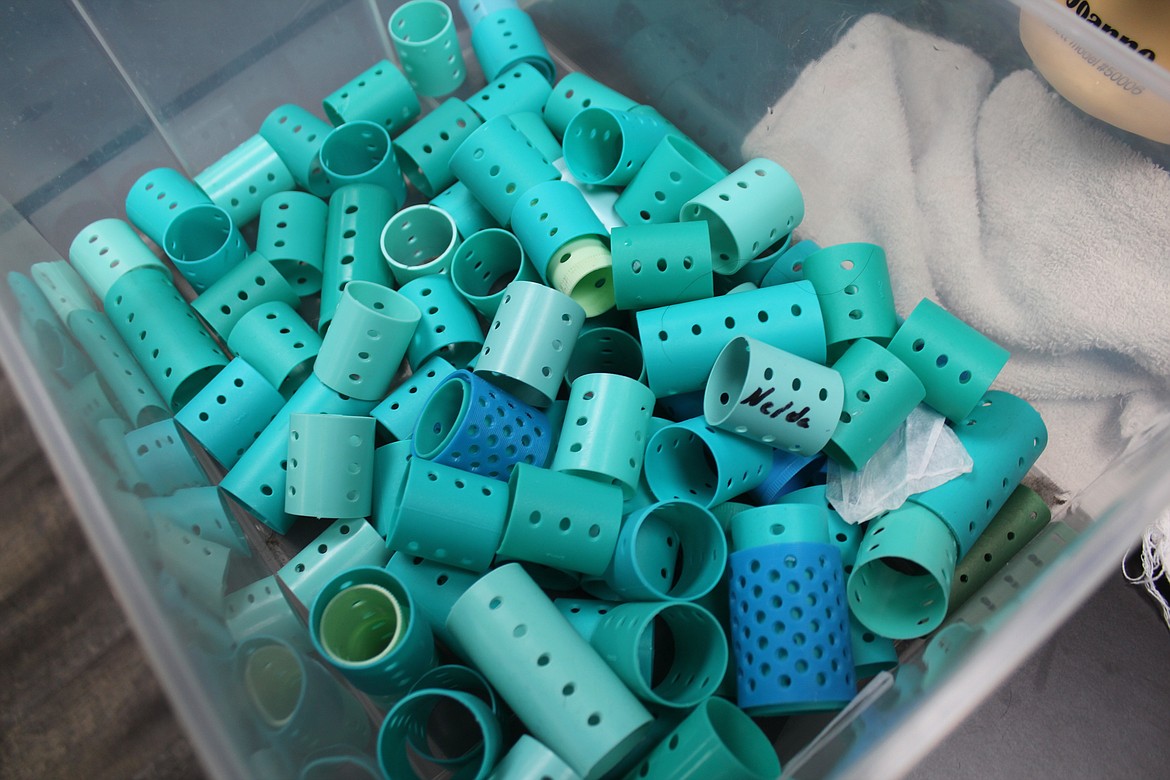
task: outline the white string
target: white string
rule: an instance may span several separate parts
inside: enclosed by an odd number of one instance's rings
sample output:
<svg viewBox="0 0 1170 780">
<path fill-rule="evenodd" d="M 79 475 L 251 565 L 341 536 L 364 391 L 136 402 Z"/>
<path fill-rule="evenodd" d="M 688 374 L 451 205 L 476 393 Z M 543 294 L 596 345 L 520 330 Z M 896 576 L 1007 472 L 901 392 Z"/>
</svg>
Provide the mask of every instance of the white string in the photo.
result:
<svg viewBox="0 0 1170 780">
<path fill-rule="evenodd" d="M 1156 523 L 1148 528 L 1143 538 L 1142 555 L 1142 573 L 1132 576 L 1126 569 L 1124 559 L 1122 565 L 1122 573 L 1131 584 L 1141 584 L 1160 607 L 1166 624 L 1170 629 L 1170 604 L 1158 589 L 1156 585 L 1157 580 L 1167 578 L 1168 572 L 1164 562 L 1170 549 L 1170 511 L 1161 517 Z"/>
</svg>

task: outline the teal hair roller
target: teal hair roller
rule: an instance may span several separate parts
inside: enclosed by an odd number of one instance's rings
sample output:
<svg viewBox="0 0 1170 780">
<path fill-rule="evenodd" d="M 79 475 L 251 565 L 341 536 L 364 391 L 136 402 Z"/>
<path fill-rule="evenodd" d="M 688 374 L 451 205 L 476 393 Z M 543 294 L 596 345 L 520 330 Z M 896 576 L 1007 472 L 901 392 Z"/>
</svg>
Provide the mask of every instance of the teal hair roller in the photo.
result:
<svg viewBox="0 0 1170 780">
<path fill-rule="evenodd" d="M 465 657 L 458 643 L 447 629 L 447 619 L 454 604 L 479 578 L 479 574 L 456 567 L 396 551 L 385 568 L 405 586 L 411 595 L 416 611 L 430 626 L 436 638 L 448 647 Z"/>
<path fill-rule="evenodd" d="M 889 341 L 888 350 L 917 374 L 925 388 L 925 402 L 953 422 L 961 421 L 976 407 L 1009 358 L 1007 351 L 973 328 L 929 299 L 922 299 Z"/>
<path fill-rule="evenodd" d="M 260 209 L 255 251 L 265 256 L 302 298 L 321 291 L 329 207 L 321 198 L 306 192 L 287 191 L 276 194 L 264 200 Z"/>
<path fill-rule="evenodd" d="M 169 276 L 159 271 L 143 271 L 124 275 L 110 288 L 105 301 L 106 313 L 159 392 L 173 411 L 179 410 L 228 363 L 227 358 L 196 318 L 190 306 L 174 286 Z"/>
<path fill-rule="evenodd" d="M 296 184 L 291 173 L 273 147 L 259 134 L 249 138 L 194 177 L 194 182 L 210 199 L 213 203 L 227 211 L 237 226 L 246 225 L 259 215 L 263 201 L 269 196 L 294 189 Z"/>
<path fill-rule="evenodd" d="M 387 60 L 380 60 L 326 97 L 322 104 L 324 111 L 330 122 L 336 126 L 355 121 L 368 121 L 377 123 L 392 135 L 396 135 L 408 126 L 422 112 L 419 100 L 408 80 L 399 69 Z"/>
<path fill-rule="evenodd" d="M 591 575 L 599 575 L 604 572 L 613 554 L 622 522 L 622 490 L 613 485 L 520 462 L 513 468 L 509 481 L 510 498 L 507 508 L 507 518 L 497 552 L 501 559 L 522 560 Z"/>
<path fill-rule="evenodd" d="M 532 19 L 527 12 L 517 7 L 498 8 L 473 27 L 471 35 L 472 46 L 487 78 L 491 80 L 519 64 L 526 63 L 538 70 L 548 83 L 554 82 L 556 73 L 555 64 L 540 36 Z"/>
<path fill-rule="evenodd" d="M 450 97 L 393 140 L 400 167 L 417 190 L 429 199 L 454 183 L 456 179 L 450 168 L 450 160 L 455 151 L 483 121 L 463 100 Z"/>
<path fill-rule="evenodd" d="M 669 134 L 662 138 L 618 198 L 614 208 L 628 225 L 677 223 L 683 205 L 727 175 L 727 170 L 690 139 L 678 134 Z"/>
<path fill-rule="evenodd" d="M 324 338 L 313 369 L 323 383 L 340 393 L 358 399 L 377 402 L 385 397 L 409 346 L 421 316 L 418 307 L 399 292 L 372 282 L 352 281 L 345 287 L 332 324 Z"/>
<path fill-rule="evenodd" d="M 99 300 L 104 300 L 110 289 L 123 275 L 140 269 L 153 268 L 169 274 L 165 265 L 146 245 L 130 225 L 118 219 L 103 219 L 94 222 L 81 230 L 74 239 L 69 250 L 70 263 Z"/>
<path fill-rule="evenodd" d="M 584 376 L 592 374 L 611 374 L 629 378 L 641 384 L 646 377 L 640 342 L 623 327 L 590 326 L 584 328 L 578 338 L 565 373 L 565 379 L 570 386 Z"/>
<path fill-rule="evenodd" d="M 497 77 L 467 99 L 467 103 L 485 122 L 497 116 L 525 113 L 538 116 L 552 91 L 549 82 L 532 64 L 520 62 Z"/>
<path fill-rule="evenodd" d="M 211 199 L 183 174 L 171 168 L 156 168 L 142 175 L 128 190 L 125 202 L 127 218 L 156 244 L 162 248 L 167 230 L 174 220 L 193 206 L 211 204 Z"/>
<path fill-rule="evenodd" d="M 579 112 L 590 106 L 599 106 L 623 111 L 632 109 L 637 105 L 636 101 L 616 91 L 581 72 L 573 72 L 566 75 L 555 84 L 544 106 L 543 113 L 547 124 L 557 137 L 562 137 L 571 119 Z"/>
<path fill-rule="evenodd" d="M 375 422 L 372 417 L 298 413 L 290 416 L 285 503 L 285 511 L 290 514 L 318 518 L 361 518 L 371 514 L 372 502 Z"/>
<path fill-rule="evenodd" d="M 457 226 L 452 216 L 439 207 L 428 204 L 419 204 L 402 209 L 386 222 L 380 236 L 381 252 L 395 280 L 401 285 L 423 277 L 444 273 L 450 266 L 461 241 Z"/>
<path fill-rule="evenodd" d="M 230 350 L 251 365 L 286 398 L 291 396 L 311 372 L 312 364 L 321 348 L 322 340 L 315 330 L 285 300 L 261 304 L 240 317 L 227 339 Z"/>
<path fill-rule="evenodd" d="M 372 282 L 387 287 L 392 286 L 392 279 L 381 253 L 381 237 L 383 228 L 394 213 L 394 198 L 385 188 L 367 184 L 355 184 L 339 187 L 329 199 L 322 273 L 320 308 L 317 328 L 323 335 L 331 323 L 344 289 L 352 281 Z"/>
<path fill-rule="evenodd" d="M 196 292 L 204 291 L 241 262 L 248 255 L 248 248 L 232 219 L 229 212 L 217 205 L 208 203 L 195 205 L 187 209 L 173 219 L 167 228 L 162 245 L 170 261 Z"/>
<path fill-rule="evenodd" d="M 558 445 L 550 468 L 605 483 L 619 486 L 625 499 L 633 496 L 640 478 L 655 398 L 646 386 L 628 377 L 606 373 L 592 373 L 577 378 L 572 386 L 567 410 Z"/>
<path fill-rule="evenodd" d="M 864 338 L 886 345 L 898 327 L 893 292 L 885 252 L 880 246 L 867 243 L 850 243 L 826 247 L 803 259 L 803 277 L 814 285 L 824 314 L 827 339 L 831 358 L 838 357 L 855 339 Z"/>
<path fill-rule="evenodd" d="M 389 560 L 389 553 L 374 528 L 362 518 L 336 520 L 275 573 L 305 608 L 311 607 L 317 596 L 335 576 L 351 568 L 360 566 L 381 567 Z"/>
<path fill-rule="evenodd" d="M 407 196 L 406 183 L 394 152 L 389 132 L 379 123 L 366 120 L 353 120 L 335 128 L 326 136 L 319 153 L 323 174 L 330 189 L 353 184 L 370 184 L 382 187 L 390 194 L 394 211 L 402 206 Z"/>
<path fill-rule="evenodd" d="M 837 371 L 750 337 L 738 336 L 729 341 L 714 363 L 704 394 L 703 415 L 709 424 L 793 454 L 812 456 L 823 448 L 838 426 L 844 401 L 844 385 Z"/>
<path fill-rule="evenodd" d="M 529 261 L 520 242 L 512 232 L 498 228 L 488 228 L 471 234 L 461 244 L 453 257 L 450 269 L 451 280 L 460 294 L 482 314 L 489 318 L 494 316 L 504 295 L 504 288 L 514 281 L 539 282 L 540 278 L 535 269 Z"/>
<path fill-rule="evenodd" d="M 410 84 L 419 95 L 437 97 L 453 92 L 462 84 L 466 76 L 466 70 L 452 12 L 442 0 L 409 0 L 394 11 L 387 22 L 390 38 Z"/>
<path fill-rule="evenodd" d="M 484 335 L 474 309 L 454 287 L 450 274 L 438 274 L 418 278 L 403 285 L 399 291 L 404 297 L 414 302 L 422 314 L 407 351 L 407 361 L 415 370 L 432 358 L 441 356 L 456 367 L 463 368 L 475 357 L 483 343 Z"/>
<path fill-rule="evenodd" d="M 276 107 L 264 120 L 258 134 L 271 145 L 288 169 L 297 185 L 315 195 L 324 196 L 328 191 L 320 164 L 319 153 L 322 143 L 332 128 L 330 124 L 300 106 L 287 104 Z"/>
<path fill-rule="evenodd" d="M 684 499 L 708 507 L 722 503 L 744 493 L 761 484 L 767 477 L 773 460 L 772 447 L 710 426 L 700 417 L 669 425 L 656 432 L 649 440 L 644 463 L 645 474 L 651 491 L 660 499 Z"/>
<path fill-rule="evenodd" d="M 713 297 L 714 291 L 709 233 L 705 222 L 697 222 L 638 225 L 614 228 L 611 234 L 615 302 L 618 309 L 647 309 Z"/>
<path fill-rule="evenodd" d="M 286 399 L 264 377 L 243 358 L 236 357 L 175 415 L 175 421 L 186 431 L 224 468 L 231 468 L 284 405 Z"/>
<path fill-rule="evenodd" d="M 424 408 L 431 393 L 452 373 L 457 369 L 441 357 L 436 356 L 429 359 L 393 390 L 371 413 L 381 427 L 397 440 L 408 440 L 412 436 L 418 417 Z"/>
<path fill-rule="evenodd" d="M 599 777 L 620 761 L 636 745 L 653 718 L 599 656 L 568 624 L 553 604 L 518 564 L 507 564 L 486 574 L 458 599 L 448 619 L 448 628 L 475 664 L 536 738 L 547 745 L 582 777 Z"/>
<path fill-rule="evenodd" d="M 300 299 L 296 291 L 264 256 L 258 253 L 252 253 L 244 260 L 226 273 L 191 302 L 192 307 L 209 327 L 224 341 L 229 340 L 234 327 L 244 315 L 258 306 L 279 301 L 291 307 L 299 305 Z"/>
<path fill-rule="evenodd" d="M 734 273 L 797 227 L 804 217 L 804 200 L 796 182 L 786 170 L 771 160 L 758 158 L 749 161 L 684 204 L 680 214 L 681 221 L 707 220 L 710 231 L 714 272 L 722 274 Z"/>
</svg>

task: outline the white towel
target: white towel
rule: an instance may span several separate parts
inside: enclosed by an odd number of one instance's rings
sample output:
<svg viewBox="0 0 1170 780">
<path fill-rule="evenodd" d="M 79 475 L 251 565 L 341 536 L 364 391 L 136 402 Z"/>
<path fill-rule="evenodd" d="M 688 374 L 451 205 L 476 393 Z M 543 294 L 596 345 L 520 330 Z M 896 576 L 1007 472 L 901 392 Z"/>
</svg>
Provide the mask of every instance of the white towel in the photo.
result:
<svg viewBox="0 0 1170 780">
<path fill-rule="evenodd" d="M 872 14 L 859 20 L 832 50 L 806 68 L 792 88 L 745 140 L 743 154 L 772 158 L 792 172 L 806 199 L 806 218 L 797 233 L 825 245 L 859 240 L 882 244 L 887 251 L 898 311 L 904 317 L 923 296 L 931 298 L 1013 352 L 996 386 L 1032 400 L 1050 428 L 1050 445 L 1037 467 L 1060 487 L 1074 493 L 1096 477 L 1123 445 L 1127 433 L 1170 403 L 1170 175 L 1093 125 L 1029 71 L 1018 71 L 994 84 L 991 66 L 967 48 L 905 27 L 886 17 Z"/>
</svg>

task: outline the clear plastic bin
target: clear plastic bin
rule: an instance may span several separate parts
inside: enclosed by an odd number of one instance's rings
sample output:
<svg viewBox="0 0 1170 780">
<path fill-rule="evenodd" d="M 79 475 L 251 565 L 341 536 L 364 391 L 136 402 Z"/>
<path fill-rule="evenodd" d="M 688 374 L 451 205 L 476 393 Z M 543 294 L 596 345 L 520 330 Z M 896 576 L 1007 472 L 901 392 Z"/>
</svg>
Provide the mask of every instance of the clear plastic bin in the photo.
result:
<svg viewBox="0 0 1170 780">
<path fill-rule="evenodd" d="M 76 232 L 97 218 L 122 217 L 125 192 L 145 169 L 170 165 L 193 176 L 250 136 L 276 104 L 295 103 L 320 113 L 320 99 L 382 57 L 394 60 L 385 24 L 396 4 L 379 0 L 112 3 L 76 1 L 10 4 L 0 11 L 6 73 L 0 86 L 0 254 L 5 274 L 66 256 Z M 989 62 L 997 76 L 1032 66 L 1018 35 L 1021 7 L 1057 28 L 1067 40 L 1122 65 L 1154 93 L 1170 100 L 1170 75 L 1133 52 L 1119 48 L 1050 0 L 953 2 L 918 0 L 747 3 L 658 0 L 540 0 L 525 3 L 562 71 L 581 70 L 660 111 L 730 166 L 742 162 L 741 143 L 810 62 L 820 57 L 863 15 L 881 11 L 908 26 L 969 47 Z M 103 447 L 83 383 L 62 378 L 69 349 L 59 332 L 26 317 L 8 286 L 0 290 L 0 354 L 87 535 L 208 771 L 215 777 L 275 776 L 299 772 L 286 747 L 267 740 L 234 680 L 239 649 L 226 625 L 237 609 L 282 596 L 270 576 L 321 530 L 298 527 L 282 538 L 242 514 L 237 517 L 252 554 L 233 554 L 224 579 L 202 592 L 152 526 L 142 498 L 123 482 Z M 1038 467 L 1028 481 L 1054 502 L 1054 522 L 930 640 L 903 644 L 899 670 L 876 677 L 848 709 L 836 717 L 794 717 L 776 740 L 788 777 L 893 777 L 907 770 L 965 717 L 1069 616 L 1119 562 L 1149 522 L 1170 504 L 1170 431 L 1155 423 L 1090 484 L 1057 484 Z M 1101 125 L 1104 130 L 1163 163 L 1167 148 Z M 369 767 L 359 753 L 310 755 L 321 772 L 344 763 Z M 340 713 L 360 720 L 375 713 L 338 686 Z M 471 71 L 458 96 L 467 96 L 483 83 L 463 27 L 459 28 Z M 1071 446 L 1054 437 L 1049 447 Z"/>
</svg>

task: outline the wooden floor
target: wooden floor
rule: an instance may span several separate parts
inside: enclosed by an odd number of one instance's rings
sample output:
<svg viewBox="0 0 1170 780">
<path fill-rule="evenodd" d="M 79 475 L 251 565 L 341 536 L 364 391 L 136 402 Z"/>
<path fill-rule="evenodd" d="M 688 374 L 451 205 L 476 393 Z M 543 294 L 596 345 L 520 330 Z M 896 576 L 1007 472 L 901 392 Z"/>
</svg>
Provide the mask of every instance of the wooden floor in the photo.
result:
<svg viewBox="0 0 1170 780">
<path fill-rule="evenodd" d="M 204 776 L 106 582 L 4 376 L 0 374 L 0 506 L 0 639 L 0 780 L 32 778 L 158 778 L 166 780 Z"/>
</svg>

